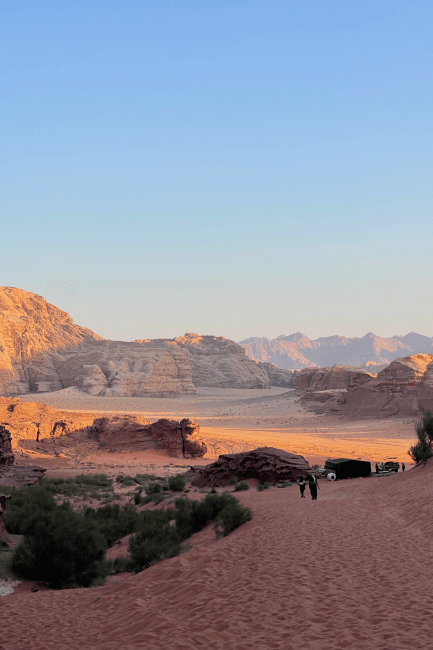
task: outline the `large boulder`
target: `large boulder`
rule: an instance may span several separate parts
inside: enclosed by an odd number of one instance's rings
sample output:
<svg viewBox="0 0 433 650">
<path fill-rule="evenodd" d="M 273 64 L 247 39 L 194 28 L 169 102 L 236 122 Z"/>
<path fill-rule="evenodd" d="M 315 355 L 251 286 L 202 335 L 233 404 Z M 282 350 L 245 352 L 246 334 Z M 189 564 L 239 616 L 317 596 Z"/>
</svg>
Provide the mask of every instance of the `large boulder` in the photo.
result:
<svg viewBox="0 0 433 650">
<path fill-rule="evenodd" d="M 274 483 L 282 481 L 293 481 L 302 476 L 315 473 L 303 456 L 294 454 L 278 449 L 270 447 L 262 447 L 251 451 L 234 454 L 228 454 L 220 455 L 217 461 L 204 467 L 194 465 L 186 474 L 192 485 L 199 487 L 222 487 L 232 484 L 234 476 L 239 480 L 254 478 L 262 483 L 268 481 Z"/>
</svg>

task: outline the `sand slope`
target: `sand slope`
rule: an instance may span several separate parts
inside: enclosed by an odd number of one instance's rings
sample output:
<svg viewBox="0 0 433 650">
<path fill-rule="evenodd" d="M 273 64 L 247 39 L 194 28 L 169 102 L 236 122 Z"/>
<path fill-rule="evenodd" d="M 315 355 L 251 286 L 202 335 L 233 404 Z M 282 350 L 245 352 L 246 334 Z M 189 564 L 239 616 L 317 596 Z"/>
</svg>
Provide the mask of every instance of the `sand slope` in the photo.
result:
<svg viewBox="0 0 433 650">
<path fill-rule="evenodd" d="M 199 545 L 180 557 L 164 561 L 118 585 L 106 588 L 57 592 L 16 593 L 1 600 L 2 623 L 0 647 L 4 650 L 71 650 L 81 646 L 98 650 L 169 650 L 223 649 L 316 650 L 405 650 L 431 647 L 433 624 L 431 617 L 433 569 L 431 545 L 433 474 L 433 465 L 387 478 L 360 479 L 335 483 L 320 481 L 319 501 L 301 500 L 296 486 L 285 489 L 274 488 L 260 493 L 253 489 L 239 497 L 253 509 L 254 519 L 226 538 L 214 542 L 212 531 L 202 531 Z"/>
</svg>

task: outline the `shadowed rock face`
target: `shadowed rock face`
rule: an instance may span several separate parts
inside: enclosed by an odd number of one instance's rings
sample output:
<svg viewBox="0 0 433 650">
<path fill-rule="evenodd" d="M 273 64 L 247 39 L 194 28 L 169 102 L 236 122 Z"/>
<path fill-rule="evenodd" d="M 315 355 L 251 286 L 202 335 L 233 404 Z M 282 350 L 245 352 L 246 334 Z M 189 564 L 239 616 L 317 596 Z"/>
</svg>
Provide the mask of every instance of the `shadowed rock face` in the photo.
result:
<svg viewBox="0 0 433 650">
<path fill-rule="evenodd" d="M 217 461 L 204 467 L 192 467 L 185 476 L 190 480 L 192 485 L 199 487 L 221 487 L 231 485 L 234 477 L 240 480 L 254 478 L 262 482 L 268 481 L 274 483 L 282 481 L 291 481 L 296 480 L 300 477 L 315 473 L 303 456 L 294 454 L 278 449 L 270 447 L 262 447 L 251 451 L 234 454 L 228 454 L 220 455 Z"/>
<path fill-rule="evenodd" d="M 12 452 L 11 436 L 9 430 L 4 426 L 0 425 L 0 466 L 9 466 L 13 464 L 14 460 L 14 456 Z"/>
</svg>

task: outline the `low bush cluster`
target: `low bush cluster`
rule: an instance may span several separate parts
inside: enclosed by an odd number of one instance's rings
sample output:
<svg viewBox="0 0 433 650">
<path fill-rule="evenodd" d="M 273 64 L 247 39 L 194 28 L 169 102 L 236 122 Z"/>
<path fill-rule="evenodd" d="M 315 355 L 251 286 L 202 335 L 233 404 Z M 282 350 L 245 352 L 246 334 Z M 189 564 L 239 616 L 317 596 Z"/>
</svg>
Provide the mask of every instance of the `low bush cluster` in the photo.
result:
<svg viewBox="0 0 433 650">
<path fill-rule="evenodd" d="M 433 456 L 433 413 L 430 411 L 425 411 L 421 419 L 415 425 L 415 429 L 417 437 L 417 441 L 410 448 L 408 452 L 412 459 L 416 462 L 426 461 Z"/>
<path fill-rule="evenodd" d="M 262 491 L 269 488 L 273 486 L 273 483 L 271 482 L 265 482 L 262 484 L 257 484 L 257 489 L 258 491 Z"/>
<path fill-rule="evenodd" d="M 24 535 L 24 539 L 15 552 L 12 567 L 17 574 L 29 579 L 46 581 L 53 587 L 87 586 L 110 573 L 122 570 L 141 571 L 160 559 L 176 556 L 186 548 L 185 541 L 212 521 L 218 534 L 226 535 L 243 523 L 251 519 L 251 513 L 229 494 L 208 494 L 203 501 L 190 501 L 184 496 L 175 499 L 174 507 L 166 510 L 148 510 L 140 512 L 131 504 L 125 506 L 109 505 L 96 509 L 87 507 L 75 512 L 67 500 L 58 506 L 51 491 L 45 486 L 34 486 L 18 489 L 6 488 L 13 496 L 3 517 L 9 533 Z M 133 532 L 129 545 L 130 558 L 108 562 L 105 558 L 106 550 L 118 539 Z M 160 491 L 149 494 L 146 498 L 165 499 Z"/>
</svg>

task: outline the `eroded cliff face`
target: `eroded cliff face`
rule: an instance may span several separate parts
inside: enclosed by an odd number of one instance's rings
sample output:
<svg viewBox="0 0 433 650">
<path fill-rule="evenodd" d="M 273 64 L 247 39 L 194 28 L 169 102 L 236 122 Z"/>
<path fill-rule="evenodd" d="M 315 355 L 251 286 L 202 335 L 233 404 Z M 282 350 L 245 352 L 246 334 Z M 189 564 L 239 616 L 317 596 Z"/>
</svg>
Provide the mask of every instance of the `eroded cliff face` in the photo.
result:
<svg viewBox="0 0 433 650">
<path fill-rule="evenodd" d="M 189 333 L 184 336 L 173 339 L 187 356 L 191 364 L 193 384 L 197 387 L 242 388 L 270 388 L 271 382 L 268 374 L 258 363 L 247 356 L 244 348 L 235 342 L 222 337 L 210 336 L 203 336 L 193 333 Z"/>
<path fill-rule="evenodd" d="M 244 388 L 268 388 L 273 382 L 262 364 L 248 358 L 243 347 L 222 337 L 187 334 L 176 339 L 145 339 L 129 342 L 105 340 L 88 329 L 76 325 L 66 312 L 61 311 L 36 294 L 9 287 L 0 288 L 0 394 L 7 395 L 58 390 L 74 386 L 91 395 L 120 397 L 153 395 L 162 397 L 195 393 L 195 387 Z"/>
<path fill-rule="evenodd" d="M 295 389 L 302 390 L 318 390 L 341 389 L 347 389 L 351 384 L 362 385 L 366 383 L 372 379 L 374 375 L 369 373 L 360 372 L 355 368 L 343 365 L 335 365 L 331 367 L 317 368 L 306 368 L 298 372 L 293 385 Z"/>
<path fill-rule="evenodd" d="M 90 330 L 76 325 L 67 313 L 50 304 L 41 296 L 15 288 L 0 286 L 0 394 L 23 393 L 31 391 L 56 390 L 61 389 L 62 385 L 51 361 L 51 355 L 53 351 L 74 347 L 88 340 L 97 341 L 102 339 Z"/>
<path fill-rule="evenodd" d="M 331 381 L 328 369 L 319 369 L 312 377 L 308 385 L 308 378 L 311 374 L 310 370 L 301 373 L 295 382 L 295 387 L 302 391 L 301 400 L 307 407 L 320 412 L 339 414 L 353 418 L 398 416 L 396 417 L 416 416 L 427 410 L 433 410 L 433 355 L 418 354 L 395 360 L 376 376 L 365 373 L 355 373 L 350 379 L 350 373 L 343 374 L 340 381 L 336 383 Z M 344 377 L 351 380 L 344 386 Z"/>
</svg>

